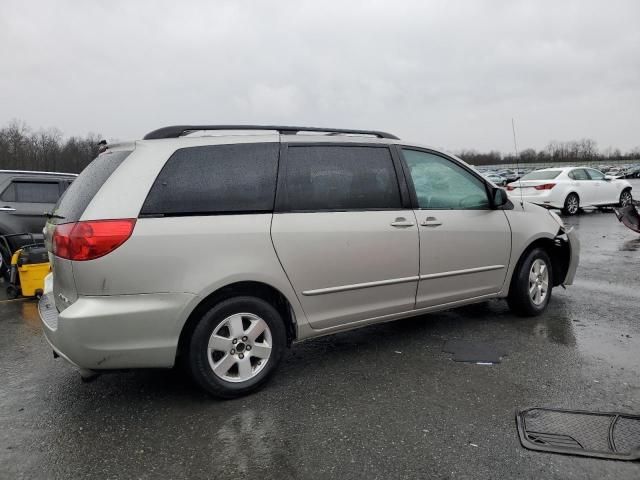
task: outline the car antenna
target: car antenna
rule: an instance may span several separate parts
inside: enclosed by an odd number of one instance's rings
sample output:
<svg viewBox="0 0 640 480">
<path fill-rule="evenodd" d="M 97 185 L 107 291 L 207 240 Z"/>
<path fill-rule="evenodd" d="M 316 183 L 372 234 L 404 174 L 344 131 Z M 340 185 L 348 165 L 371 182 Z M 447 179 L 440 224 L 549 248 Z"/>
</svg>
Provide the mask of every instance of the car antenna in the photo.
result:
<svg viewBox="0 0 640 480">
<path fill-rule="evenodd" d="M 516 167 L 519 175 L 520 175 L 519 155 L 517 146 L 515 126 L 514 118 L 512 116 L 512 129 L 513 135 L 514 147 L 516 158 Z M 523 209 L 524 210 L 523 194 L 522 191 L 521 177 L 519 176 L 518 179 L 520 195 L 520 202 Z"/>
</svg>

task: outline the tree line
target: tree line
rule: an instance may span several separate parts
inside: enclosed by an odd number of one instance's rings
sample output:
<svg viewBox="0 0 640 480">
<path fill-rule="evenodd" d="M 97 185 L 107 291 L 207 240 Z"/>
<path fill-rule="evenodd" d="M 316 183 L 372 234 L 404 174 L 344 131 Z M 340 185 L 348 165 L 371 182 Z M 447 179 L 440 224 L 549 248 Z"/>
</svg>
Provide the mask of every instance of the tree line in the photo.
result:
<svg viewBox="0 0 640 480">
<path fill-rule="evenodd" d="M 6 126 L 0 129 L 0 169 L 51 171 L 79 173 L 97 156 L 99 147 L 98 142 L 102 139 L 99 134 L 90 133 L 83 137 L 75 136 L 64 138 L 62 132 L 56 128 L 33 130 L 20 120 L 13 120 Z"/>
<path fill-rule="evenodd" d="M 94 132 L 82 137 L 75 136 L 64 138 L 62 132 L 56 128 L 33 130 L 22 121 L 14 120 L 0 130 L 0 169 L 34 170 L 79 173 L 98 153 L 99 149 L 98 142 L 103 138 Z M 582 139 L 575 141 L 551 141 L 544 149 L 537 151 L 531 148 L 521 150 L 517 159 L 514 154 L 503 154 L 498 151 L 480 152 L 473 150 L 463 150 L 456 153 L 465 161 L 474 165 L 488 165 L 522 163 L 547 163 L 564 162 L 573 163 L 604 162 L 612 160 L 640 161 L 640 146 L 624 153 L 617 149 L 598 150 L 596 141 L 589 139 Z"/>
<path fill-rule="evenodd" d="M 604 150 L 599 150 L 596 141 L 591 138 L 571 141 L 551 141 L 545 148 L 538 151 L 532 148 L 528 148 L 520 151 L 518 156 L 512 153 L 504 155 L 500 151 L 480 152 L 472 150 L 465 150 L 457 152 L 458 157 L 473 165 L 494 165 L 502 163 L 508 164 L 521 163 L 525 164 L 540 163 L 550 164 L 555 163 L 585 163 L 615 161 L 640 161 L 640 146 L 624 153 L 619 149 L 608 148 Z"/>
</svg>

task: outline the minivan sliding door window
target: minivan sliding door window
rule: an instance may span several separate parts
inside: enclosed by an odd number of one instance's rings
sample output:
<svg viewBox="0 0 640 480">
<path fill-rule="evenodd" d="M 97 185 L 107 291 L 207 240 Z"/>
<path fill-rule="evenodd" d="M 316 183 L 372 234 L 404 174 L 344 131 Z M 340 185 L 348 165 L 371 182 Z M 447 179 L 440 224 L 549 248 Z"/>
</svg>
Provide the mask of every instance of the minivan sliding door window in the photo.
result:
<svg viewBox="0 0 640 480">
<path fill-rule="evenodd" d="M 390 210 L 402 209 L 397 177 L 389 149 L 385 147 L 316 145 L 302 146 L 290 146 L 287 153 L 287 162 L 283 188 L 283 210 L 303 212 L 308 211 Z"/>
</svg>

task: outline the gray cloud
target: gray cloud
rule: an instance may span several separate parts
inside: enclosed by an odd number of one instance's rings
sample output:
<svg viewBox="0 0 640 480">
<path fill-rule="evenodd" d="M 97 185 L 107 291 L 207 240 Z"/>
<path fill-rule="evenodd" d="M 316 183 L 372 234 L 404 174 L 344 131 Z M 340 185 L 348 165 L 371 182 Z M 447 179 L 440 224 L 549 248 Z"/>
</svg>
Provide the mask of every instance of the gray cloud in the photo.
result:
<svg viewBox="0 0 640 480">
<path fill-rule="evenodd" d="M 466 148 L 512 150 L 510 119 L 516 117 L 520 146 L 542 148 L 551 139 L 595 138 L 602 148 L 611 145 L 627 149 L 640 145 L 640 28 L 640 3 L 635 1 L 554 1 L 329 2 L 295 1 L 285 2 L 213 1 L 193 2 L 2 1 L 0 18 L 0 125 L 18 117 L 34 127 L 56 126 L 68 135 L 97 131 L 110 138 L 137 138 L 159 126 L 175 123 L 283 123 L 385 129 L 404 137 L 452 149 Z"/>
</svg>

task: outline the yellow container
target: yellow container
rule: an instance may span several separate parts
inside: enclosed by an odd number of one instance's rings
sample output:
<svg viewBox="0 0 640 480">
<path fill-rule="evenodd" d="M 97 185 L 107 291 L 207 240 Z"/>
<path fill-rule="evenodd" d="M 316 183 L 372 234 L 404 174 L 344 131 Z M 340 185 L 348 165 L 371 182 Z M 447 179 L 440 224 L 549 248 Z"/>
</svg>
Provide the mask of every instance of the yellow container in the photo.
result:
<svg viewBox="0 0 640 480">
<path fill-rule="evenodd" d="M 39 264 L 34 264 L 24 265 L 18 268 L 20 279 L 21 292 L 24 297 L 33 297 L 38 293 L 42 294 L 44 287 L 44 279 L 49 272 L 51 272 L 49 263 L 43 263 Z"/>
<path fill-rule="evenodd" d="M 19 287 L 21 295 L 27 297 L 33 297 L 43 293 L 44 286 L 44 279 L 51 270 L 49 262 L 37 263 L 25 263 L 25 259 L 20 257 L 24 250 L 20 249 L 13 254 L 11 261 L 12 268 L 17 268 L 19 279 Z M 13 286 L 17 288 L 18 284 Z"/>
</svg>

